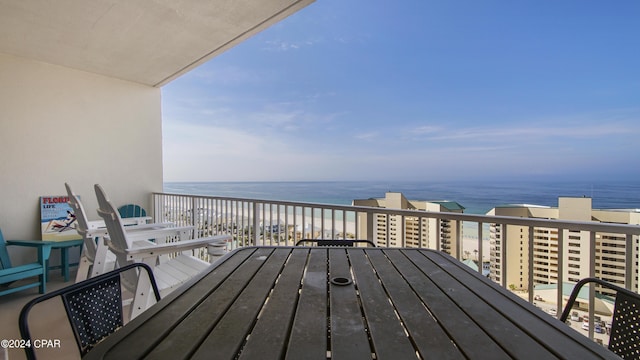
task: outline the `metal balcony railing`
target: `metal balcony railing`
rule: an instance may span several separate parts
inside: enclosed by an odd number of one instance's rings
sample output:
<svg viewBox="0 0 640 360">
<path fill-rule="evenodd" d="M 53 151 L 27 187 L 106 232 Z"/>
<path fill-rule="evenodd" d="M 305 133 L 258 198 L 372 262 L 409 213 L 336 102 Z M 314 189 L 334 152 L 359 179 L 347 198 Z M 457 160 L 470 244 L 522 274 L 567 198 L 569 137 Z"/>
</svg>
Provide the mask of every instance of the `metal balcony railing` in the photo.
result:
<svg viewBox="0 0 640 360">
<path fill-rule="evenodd" d="M 624 275 L 616 283 L 638 293 L 638 240 L 640 236 L 640 226 L 608 223 L 552 220 L 545 219 L 407 210 L 269 200 L 160 193 L 152 193 L 154 221 L 196 226 L 199 236 L 230 234 L 234 240 L 229 246 L 229 250 L 239 247 L 257 245 L 275 245 L 292 246 L 302 238 L 348 239 L 361 239 L 373 241 L 377 246 L 420 247 L 444 251 L 462 261 L 464 253 L 479 262 L 478 271 L 482 273 L 483 267 L 491 269 L 491 278 L 505 288 L 513 287 L 508 280 L 517 266 L 510 266 L 511 261 L 522 262 L 526 267 L 521 276 L 526 276 L 525 298 L 534 304 L 534 285 L 552 281 L 561 283 L 569 281 L 568 269 L 569 255 L 574 259 L 578 256 L 572 248 L 576 243 L 575 232 L 586 232 L 587 254 L 580 254 L 587 269 L 581 269 L 586 277 L 595 277 L 600 265 L 601 239 L 624 239 L 616 248 L 617 265 L 624 269 Z M 534 256 L 553 251 L 553 268 L 535 266 Z M 561 286 L 556 286 L 555 300 L 557 315 L 561 313 L 566 300 Z M 524 227 L 523 235 L 509 237 L 510 226 Z M 535 242 L 541 232 L 555 239 L 544 243 Z M 463 236 L 472 238 L 473 248 L 468 250 L 469 240 L 463 241 Z M 509 255 L 523 247 L 520 258 Z M 592 288 L 589 303 L 593 304 L 595 292 Z M 593 320 L 593 306 L 589 306 L 589 317 Z M 489 251 L 485 250 L 484 242 L 492 244 Z M 474 230 L 473 235 L 466 232 L 467 225 Z M 588 332 L 593 339 L 593 327 Z M 482 262 L 490 262 L 489 266 L 483 266 Z M 612 258 L 606 258 L 609 265 Z"/>
</svg>

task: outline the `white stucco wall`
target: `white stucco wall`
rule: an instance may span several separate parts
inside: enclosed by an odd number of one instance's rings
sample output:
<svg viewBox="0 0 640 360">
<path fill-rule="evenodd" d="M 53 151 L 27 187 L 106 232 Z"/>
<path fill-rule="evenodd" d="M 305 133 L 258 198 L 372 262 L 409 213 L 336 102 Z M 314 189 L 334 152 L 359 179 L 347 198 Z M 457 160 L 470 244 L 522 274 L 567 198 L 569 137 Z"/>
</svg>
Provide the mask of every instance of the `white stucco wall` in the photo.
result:
<svg viewBox="0 0 640 360">
<path fill-rule="evenodd" d="M 39 196 L 44 195 L 65 195 L 64 183 L 68 182 L 81 197 L 91 219 L 97 219 L 95 195 L 92 184 L 101 183 L 116 206 L 128 203 L 138 203 L 150 211 L 150 191 L 162 191 L 162 167 L 161 100 L 160 89 L 12 56 L 0 54 L 0 226 L 6 239 L 40 239 L 39 217 Z"/>
</svg>

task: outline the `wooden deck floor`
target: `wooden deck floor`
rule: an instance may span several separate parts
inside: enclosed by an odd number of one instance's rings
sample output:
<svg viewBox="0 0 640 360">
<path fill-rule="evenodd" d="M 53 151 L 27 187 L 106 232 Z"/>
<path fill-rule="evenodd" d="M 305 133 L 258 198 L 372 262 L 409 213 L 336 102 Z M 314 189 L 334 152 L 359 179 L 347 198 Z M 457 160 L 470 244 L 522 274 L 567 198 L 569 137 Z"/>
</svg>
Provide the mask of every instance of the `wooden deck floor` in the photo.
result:
<svg viewBox="0 0 640 360">
<path fill-rule="evenodd" d="M 38 320 L 38 325 L 33 324 L 31 330 L 34 339 L 60 340 L 60 348 L 40 349 L 37 353 L 40 358 L 51 359 L 69 359 L 80 358 L 75 341 L 68 324 L 61 302 L 47 304 L 34 309 L 29 318 Z M 23 306 L 30 300 L 40 295 L 35 288 L 0 297 L 0 339 L 20 339 L 18 323 L 19 314 Z M 58 289 L 72 284 L 73 280 L 65 283 L 60 273 L 52 270 L 47 286 L 47 291 Z M 6 349 L 0 348 L 0 359 L 27 359 L 23 349 Z M 71 273 L 71 279 L 75 279 L 75 268 Z"/>
</svg>

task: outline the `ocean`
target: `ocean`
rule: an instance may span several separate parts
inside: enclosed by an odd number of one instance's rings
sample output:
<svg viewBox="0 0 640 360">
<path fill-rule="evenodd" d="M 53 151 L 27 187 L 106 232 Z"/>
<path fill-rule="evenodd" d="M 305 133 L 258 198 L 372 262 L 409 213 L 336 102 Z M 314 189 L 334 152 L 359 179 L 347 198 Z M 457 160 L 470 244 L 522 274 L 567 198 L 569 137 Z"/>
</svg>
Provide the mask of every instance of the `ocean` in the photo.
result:
<svg viewBox="0 0 640 360">
<path fill-rule="evenodd" d="M 401 182 L 384 182 L 380 181 L 362 182 L 340 181 L 325 181 L 321 182 L 168 182 L 164 184 L 164 192 L 171 193 L 244 198 L 267 200 L 280 200 L 342 205 L 350 205 L 353 199 L 382 198 L 388 191 L 401 192 L 410 200 L 444 200 L 455 201 L 465 207 L 465 213 L 476 214 L 484 214 L 496 206 L 511 204 L 526 204 L 548 206 L 557 206 L 559 196 L 591 197 L 593 209 L 640 209 L 640 182 L 623 181 L 601 182 L 574 181 L 556 182 L 548 181 L 526 182 L 522 181 L 510 182 L 472 182 L 468 181 L 440 182 L 409 181 Z"/>
</svg>

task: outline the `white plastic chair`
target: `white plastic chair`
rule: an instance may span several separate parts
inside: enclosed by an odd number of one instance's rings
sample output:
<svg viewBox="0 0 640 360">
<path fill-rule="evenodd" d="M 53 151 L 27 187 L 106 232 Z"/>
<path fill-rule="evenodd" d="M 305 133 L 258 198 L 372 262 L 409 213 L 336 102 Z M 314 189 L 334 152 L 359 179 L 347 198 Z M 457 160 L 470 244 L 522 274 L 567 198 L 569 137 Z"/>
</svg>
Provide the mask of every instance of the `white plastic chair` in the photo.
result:
<svg viewBox="0 0 640 360">
<path fill-rule="evenodd" d="M 110 252 L 104 242 L 104 239 L 107 234 L 106 226 L 103 220 L 89 221 L 80 198 L 73 192 L 69 184 L 65 182 L 65 186 L 69 200 L 68 203 L 72 208 L 77 221 L 76 230 L 83 237 L 84 241 L 83 251 L 81 255 L 75 281 L 79 282 L 112 270 L 116 267 L 116 256 Z M 146 224 L 150 217 L 140 217 L 136 218 L 127 218 L 124 222 L 126 226 L 126 230 L 130 232 L 136 231 L 167 228 L 173 226 L 173 223 Z"/>
<path fill-rule="evenodd" d="M 107 242 L 109 249 L 115 253 L 120 266 L 135 262 L 143 262 L 150 266 L 153 270 L 160 293 L 163 297 L 194 276 L 206 269 L 210 264 L 187 253 L 190 250 L 209 247 L 207 245 L 224 246 L 232 239 L 230 235 L 224 235 L 186 240 L 192 233 L 198 233 L 191 227 L 168 228 L 157 230 L 126 232 L 116 207 L 111 204 L 101 186 L 96 183 L 95 188 L 99 206 L 98 214 L 105 222 L 108 233 L 108 238 Z M 164 238 L 168 236 L 180 236 L 180 241 L 161 243 L 147 240 Z M 159 261 L 159 255 L 171 254 L 168 261 Z M 147 307 L 134 304 L 135 309 Z"/>
</svg>

